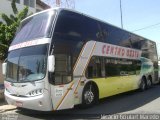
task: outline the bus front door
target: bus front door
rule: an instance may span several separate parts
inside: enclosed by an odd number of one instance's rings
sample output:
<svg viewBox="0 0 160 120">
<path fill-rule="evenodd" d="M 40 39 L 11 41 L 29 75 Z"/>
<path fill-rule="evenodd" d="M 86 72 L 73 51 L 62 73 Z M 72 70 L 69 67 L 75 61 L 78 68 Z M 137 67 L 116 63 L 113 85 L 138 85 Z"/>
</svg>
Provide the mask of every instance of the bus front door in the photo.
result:
<svg viewBox="0 0 160 120">
<path fill-rule="evenodd" d="M 73 86 L 72 73 L 72 59 L 71 55 L 67 54 L 54 54 L 55 58 L 55 69 L 52 77 L 51 78 L 54 82 L 53 86 L 52 84 L 51 87 L 51 93 L 53 106 L 54 110 L 59 110 L 64 109 L 73 108 L 74 104 Z"/>
<path fill-rule="evenodd" d="M 74 106 L 74 102 L 73 87 L 73 82 L 70 83 L 62 85 L 55 85 L 57 86 L 51 85 L 51 96 L 53 107 L 54 110 L 58 110 L 65 109 L 73 108 Z"/>
</svg>

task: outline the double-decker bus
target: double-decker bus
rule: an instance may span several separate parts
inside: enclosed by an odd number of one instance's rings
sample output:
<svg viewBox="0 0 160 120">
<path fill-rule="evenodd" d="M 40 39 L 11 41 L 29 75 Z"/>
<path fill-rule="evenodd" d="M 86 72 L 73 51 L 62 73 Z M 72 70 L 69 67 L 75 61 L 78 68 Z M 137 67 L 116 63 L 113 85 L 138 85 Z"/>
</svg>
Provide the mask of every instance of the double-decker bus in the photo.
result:
<svg viewBox="0 0 160 120">
<path fill-rule="evenodd" d="M 102 98 L 137 89 L 145 90 L 153 84 L 158 83 L 158 71 L 149 72 L 150 74 L 143 72 L 143 67 L 142 63 L 148 59 L 149 63 L 154 69 L 158 68 L 157 54 L 155 42 L 131 33 L 119 28 L 102 21 L 72 10 L 57 8 L 52 8 L 32 15 L 23 20 L 9 48 L 7 60 L 3 65 L 3 73 L 5 76 L 5 98 L 8 103 L 23 108 L 44 111 L 58 110 L 72 108 L 78 104 L 83 104 L 84 106 L 88 106 L 92 105 Z"/>
</svg>

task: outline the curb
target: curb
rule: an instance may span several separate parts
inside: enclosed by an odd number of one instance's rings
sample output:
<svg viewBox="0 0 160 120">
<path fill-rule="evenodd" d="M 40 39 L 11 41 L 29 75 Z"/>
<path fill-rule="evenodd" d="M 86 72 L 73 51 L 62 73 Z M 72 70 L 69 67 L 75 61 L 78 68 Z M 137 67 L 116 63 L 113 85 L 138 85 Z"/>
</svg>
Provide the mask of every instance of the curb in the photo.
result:
<svg viewBox="0 0 160 120">
<path fill-rule="evenodd" d="M 3 91 L 2 93 L 0 89 L 0 101 L 2 99 L 4 99 L 4 93 Z"/>
<path fill-rule="evenodd" d="M 8 111 L 14 110 L 18 107 L 11 105 L 4 105 L 0 106 L 0 113 L 2 113 Z"/>
</svg>

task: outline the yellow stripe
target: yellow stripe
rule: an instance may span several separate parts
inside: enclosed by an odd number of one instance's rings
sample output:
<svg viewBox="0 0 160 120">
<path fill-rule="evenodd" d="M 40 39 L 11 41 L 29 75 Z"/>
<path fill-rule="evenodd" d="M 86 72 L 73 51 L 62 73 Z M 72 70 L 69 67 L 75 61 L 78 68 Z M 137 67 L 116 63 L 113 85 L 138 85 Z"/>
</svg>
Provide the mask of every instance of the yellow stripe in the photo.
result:
<svg viewBox="0 0 160 120">
<path fill-rule="evenodd" d="M 78 85 L 77 85 L 75 90 L 74 93 L 75 94 L 76 93 L 81 80 L 81 77 L 79 81 L 78 80 Z"/>
<path fill-rule="evenodd" d="M 87 63 L 83 72 L 82 71 L 82 75 L 84 75 L 84 71 L 85 72 L 88 65 L 92 56 L 94 50 L 96 45 L 96 41 L 89 57 L 89 59 Z M 81 79 L 80 79 L 77 86 L 76 87 L 75 91 L 73 92 L 76 93 L 78 88 L 81 81 Z"/>
<path fill-rule="evenodd" d="M 82 74 L 83 76 L 89 63 L 91 58 L 96 45 L 96 41 L 95 43 L 91 53 L 88 61 Z"/>
<path fill-rule="evenodd" d="M 79 56 L 78 57 L 78 58 L 73 68 L 73 72 L 75 70 L 76 66 L 77 65 L 80 58 L 84 49 L 86 45 L 87 44 L 85 44 L 82 49 Z"/>
<path fill-rule="evenodd" d="M 59 103 L 58 104 L 55 110 L 57 110 L 63 101 L 65 97 L 66 97 L 69 92 L 69 91 L 73 85 L 75 83 L 72 83 L 66 92 L 63 96 Z"/>
</svg>

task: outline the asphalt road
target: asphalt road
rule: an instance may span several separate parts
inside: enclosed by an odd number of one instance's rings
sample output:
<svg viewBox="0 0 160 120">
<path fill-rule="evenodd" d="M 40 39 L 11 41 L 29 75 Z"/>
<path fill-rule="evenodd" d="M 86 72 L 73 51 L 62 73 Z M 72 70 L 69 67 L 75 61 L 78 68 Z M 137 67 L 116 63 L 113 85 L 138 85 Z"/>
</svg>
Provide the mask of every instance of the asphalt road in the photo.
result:
<svg viewBox="0 0 160 120">
<path fill-rule="evenodd" d="M 135 91 L 125 93 L 117 95 L 100 100 L 99 104 L 96 105 L 92 107 L 85 109 L 80 106 L 77 106 L 73 109 L 59 111 L 53 112 L 42 112 L 27 110 L 17 110 L 10 112 L 11 114 L 18 115 L 18 120 L 28 120 L 32 119 L 32 120 L 51 119 L 49 120 L 56 119 L 73 119 L 75 118 L 80 119 L 84 119 L 84 118 L 88 119 L 95 118 L 100 118 L 102 114 L 103 115 L 121 114 L 125 113 L 129 114 L 132 113 L 143 113 L 148 114 L 158 112 L 156 113 L 160 113 L 160 85 L 156 85 L 151 88 L 143 92 Z"/>
</svg>

